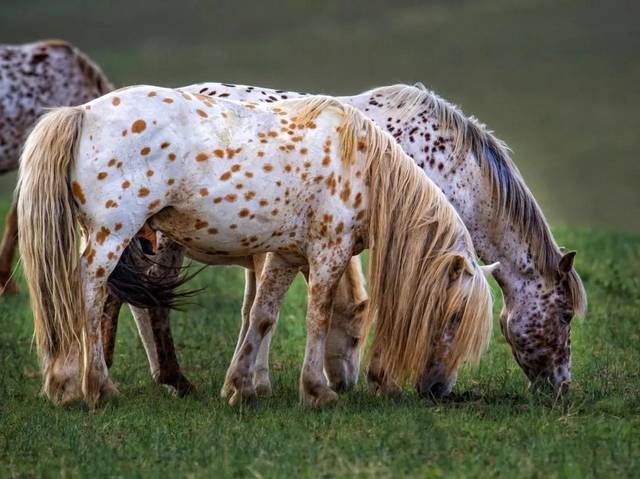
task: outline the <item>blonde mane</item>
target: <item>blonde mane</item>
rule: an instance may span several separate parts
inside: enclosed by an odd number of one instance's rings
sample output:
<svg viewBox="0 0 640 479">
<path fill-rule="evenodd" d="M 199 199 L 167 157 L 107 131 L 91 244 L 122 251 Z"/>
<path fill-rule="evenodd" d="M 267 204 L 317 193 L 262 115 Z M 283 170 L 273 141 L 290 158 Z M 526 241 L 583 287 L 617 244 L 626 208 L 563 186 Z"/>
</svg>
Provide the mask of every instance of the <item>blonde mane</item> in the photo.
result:
<svg viewBox="0 0 640 479">
<path fill-rule="evenodd" d="M 405 118 L 411 118 L 417 115 L 426 115 L 436 121 L 442 130 L 453 133 L 453 159 L 455 163 L 463 162 L 469 153 L 473 154 L 481 167 L 484 177 L 488 179 L 492 194 L 494 218 L 504 217 L 515 226 L 517 231 L 530 240 L 536 266 L 546 278 L 556 278 L 558 265 L 562 255 L 550 231 L 547 221 L 522 177 L 517 167 L 510 158 L 508 146 L 496 137 L 481 123 L 473 117 L 467 117 L 461 110 L 418 83 L 414 86 L 398 85 L 376 88 L 368 92 L 375 98 L 383 97 L 396 107 L 397 114 Z M 575 314 L 582 315 L 586 309 L 586 295 L 582 282 L 574 268 L 568 274 L 569 291 Z"/>
<path fill-rule="evenodd" d="M 446 327 L 452 321 L 458 321 L 454 340 L 447 358 L 447 367 L 452 370 L 465 360 L 477 361 L 488 342 L 492 321 L 490 289 L 480 269 L 470 257 L 474 253 L 470 237 L 458 215 L 442 193 L 404 153 L 394 140 L 356 109 L 328 97 L 315 97 L 296 101 L 302 109 L 297 122 L 310 122 L 328 108 L 343 114 L 340 135 L 343 164 L 353 165 L 356 150 L 366 155 L 365 176 L 368 180 L 369 221 L 368 240 L 370 252 L 368 323 L 376 322 L 376 330 L 371 351 L 380 350 L 380 361 L 388 377 L 398 384 L 421 373 L 432 357 Z M 451 282 L 451 276 L 462 255 L 467 271 Z"/>
</svg>

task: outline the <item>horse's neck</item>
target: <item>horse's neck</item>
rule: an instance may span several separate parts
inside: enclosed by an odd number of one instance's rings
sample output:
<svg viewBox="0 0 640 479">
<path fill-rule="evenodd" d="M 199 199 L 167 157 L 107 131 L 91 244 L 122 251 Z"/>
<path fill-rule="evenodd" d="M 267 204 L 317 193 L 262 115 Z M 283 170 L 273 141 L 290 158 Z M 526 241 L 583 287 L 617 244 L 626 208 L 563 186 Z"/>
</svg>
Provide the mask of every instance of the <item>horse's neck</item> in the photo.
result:
<svg viewBox="0 0 640 479">
<path fill-rule="evenodd" d="M 377 98 L 375 104 L 371 104 L 371 96 L 367 94 L 351 97 L 341 97 L 343 101 L 357 107 L 376 123 L 394 136 L 403 149 L 427 175 L 438 185 L 457 211 L 469 231 L 479 257 L 487 264 L 498 261 L 502 264 L 495 275 L 508 297 L 527 279 L 539 274 L 531 255 L 528 239 L 521 234 L 518 228 L 508 222 L 505 216 L 495 217 L 490 185 L 475 157 L 472 153 L 467 154 L 463 161 L 455 164 L 451 157 L 453 145 L 451 132 L 443 131 L 436 120 L 428 117 L 419 117 L 409 118 L 398 116 L 396 106 L 386 105 L 383 98 Z"/>
</svg>

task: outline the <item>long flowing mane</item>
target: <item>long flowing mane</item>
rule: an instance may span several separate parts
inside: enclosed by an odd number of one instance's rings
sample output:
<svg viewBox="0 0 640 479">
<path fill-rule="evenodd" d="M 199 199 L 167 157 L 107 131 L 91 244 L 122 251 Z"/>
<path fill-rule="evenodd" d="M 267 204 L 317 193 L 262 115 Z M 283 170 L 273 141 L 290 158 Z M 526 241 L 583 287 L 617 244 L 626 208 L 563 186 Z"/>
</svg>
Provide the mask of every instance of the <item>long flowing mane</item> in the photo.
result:
<svg viewBox="0 0 640 479">
<path fill-rule="evenodd" d="M 525 183 L 517 167 L 509 156 L 509 149 L 504 142 L 496 138 L 486 126 L 473 117 L 468 117 L 456 106 L 448 102 L 419 83 L 414 86 L 398 85 L 376 88 L 368 92 L 375 97 L 383 97 L 396 107 L 399 114 L 408 119 L 423 113 L 437 121 L 441 128 L 453 134 L 453 162 L 463 162 L 468 154 L 472 153 L 480 165 L 484 176 L 489 181 L 494 208 L 493 212 L 494 218 L 505 217 L 523 235 L 530 239 L 536 265 L 543 275 L 550 278 L 555 277 L 562 254 L 551 233 L 547 222 L 533 195 Z M 568 283 L 574 311 L 578 315 L 583 315 L 586 308 L 586 296 L 582 282 L 574 268 L 568 273 Z"/>
<path fill-rule="evenodd" d="M 299 103 L 301 112 L 295 121 L 305 123 L 314 119 L 323 111 L 330 109 L 342 115 L 340 139 L 343 164 L 345 168 L 353 164 L 356 150 L 367 155 L 363 173 L 369 182 L 368 191 L 370 266 L 369 272 L 370 294 L 368 321 L 377 323 L 371 351 L 378 350 L 386 375 L 400 385 L 409 377 L 416 378 L 425 368 L 450 321 L 458 321 L 454 340 L 447 359 L 449 368 L 454 369 L 463 360 L 477 361 L 488 342 L 491 329 L 491 293 L 482 273 L 470 255 L 474 254 L 471 239 L 461 220 L 444 195 L 404 153 L 394 140 L 356 109 L 328 97 L 315 97 L 307 99 L 289 101 Z M 452 281 L 451 274 L 462 255 L 467 272 Z"/>
</svg>

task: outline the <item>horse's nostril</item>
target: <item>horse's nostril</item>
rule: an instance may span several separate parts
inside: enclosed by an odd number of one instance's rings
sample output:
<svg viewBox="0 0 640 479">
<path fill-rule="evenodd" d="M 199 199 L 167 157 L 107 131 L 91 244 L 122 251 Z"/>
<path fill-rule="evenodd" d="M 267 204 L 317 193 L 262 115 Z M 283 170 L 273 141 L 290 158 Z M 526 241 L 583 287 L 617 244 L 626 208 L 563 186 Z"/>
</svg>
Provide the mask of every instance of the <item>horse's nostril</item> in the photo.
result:
<svg viewBox="0 0 640 479">
<path fill-rule="evenodd" d="M 439 382 L 432 385 L 430 392 L 432 396 L 436 398 L 440 398 L 446 395 L 447 391 L 447 388 L 445 384 Z"/>
<path fill-rule="evenodd" d="M 418 384 L 417 387 L 417 392 L 421 397 L 430 399 L 433 398 L 441 398 L 445 396 L 449 393 L 447 385 L 441 382 L 435 382 L 430 385 Z"/>
</svg>

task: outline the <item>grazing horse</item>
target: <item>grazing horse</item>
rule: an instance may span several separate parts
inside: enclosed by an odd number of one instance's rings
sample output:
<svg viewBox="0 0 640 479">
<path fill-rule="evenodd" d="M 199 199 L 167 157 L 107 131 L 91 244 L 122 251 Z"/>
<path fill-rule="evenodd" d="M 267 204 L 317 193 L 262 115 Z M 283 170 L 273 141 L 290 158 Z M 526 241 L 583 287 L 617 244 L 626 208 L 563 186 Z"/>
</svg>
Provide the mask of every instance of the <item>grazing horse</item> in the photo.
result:
<svg viewBox="0 0 640 479">
<path fill-rule="evenodd" d="M 531 383 L 550 382 L 559 391 L 566 390 L 571 380 L 570 323 L 573 315 L 583 315 L 586 308 L 586 295 L 581 281 L 573 265 L 575 252 L 562 252 L 555 242 L 542 212 L 508 153 L 505 145 L 475 119 L 467 117 L 455 106 L 418 84 L 416 86 L 398 85 L 375 88 L 358 95 L 339 98 L 341 102 L 354 106 L 392 135 L 403 149 L 429 178 L 439 186 L 458 212 L 468 229 L 481 259 L 487 263 L 500 262 L 501 266 L 495 275 L 503 294 L 504 304 L 500 317 L 501 330 L 512 350 L 514 357 Z M 208 96 L 271 103 L 284 99 L 304 96 L 299 93 L 258 87 L 217 83 L 191 85 L 183 90 Z M 455 382 L 455 374 L 431 384 L 423 384 L 420 389 L 439 396 L 450 392 Z M 167 325 L 166 315 L 153 318 Z M 377 382 L 373 373 L 369 379 L 375 388 Z M 105 322 L 114 321 L 114 316 L 105 315 Z"/>
<path fill-rule="evenodd" d="M 130 241 L 145 224 L 185 247 L 188 257 L 210 264 L 235 264 L 238 259 L 269 252 L 250 315 L 250 324 L 228 374 L 232 404 L 256 396 L 253 377 L 259 344 L 275 323 L 282 298 L 300 268 L 309 267 L 306 352 L 300 380 L 300 396 L 305 405 L 322 406 L 337 400 L 323 373 L 325 346 L 335 289 L 352 256 L 367 247 L 371 250 L 369 319 L 378 322 L 374 341 L 382 369 L 390 380 L 400 384 L 406 379 L 428 377 L 435 351 L 444 334 L 454 334 L 447 370 L 466 360 L 477 360 L 491 331 L 491 293 L 465 226 L 439 189 L 421 172 L 390 137 L 354 108 L 323 96 L 271 104 L 239 103 L 168 89 L 143 86 L 116 91 L 82 106 L 61 108 L 44 115 L 27 140 L 20 164 L 18 208 L 20 246 L 33 309 L 37 347 L 44 375 L 43 392 L 53 401 L 81 399 L 92 405 L 115 388 L 109 379 L 102 348 L 100 324 L 108 279 L 125 262 Z M 80 256 L 79 223 L 87 246 Z"/>
<path fill-rule="evenodd" d="M 46 108 L 81 104 L 114 89 L 97 65 L 71 44 L 58 40 L 49 40 L 20 46 L 0 45 L 0 174 L 17 169 L 20 149 L 30 129 Z M 359 266 L 355 260 L 348 270 L 351 274 L 346 278 L 334 305 L 334 321 L 331 326 L 327 345 L 328 353 L 326 367 L 330 382 L 338 389 L 346 389 L 356 384 L 361 348 L 359 332 L 362 321 L 363 302 L 366 297 L 360 278 L 355 272 Z M 166 385 L 183 395 L 192 390 L 193 386 L 182 373 L 178 364 L 168 321 L 168 310 L 161 307 L 143 308 L 130 305 L 149 359 L 153 378 L 159 383 Z M 15 200 L 6 219 L 4 236 L 0 250 L 0 294 L 16 292 L 16 284 L 11 278 L 11 268 L 17 245 L 17 211 Z M 118 314 L 123 301 L 111 293 L 106 301 L 104 330 L 106 362 L 111 366 Z M 160 238 L 163 260 L 177 267 L 182 263 L 183 254 L 174 247 L 171 251 L 164 245 L 169 240 Z M 268 371 L 261 367 L 256 370 L 258 389 L 266 393 L 270 390 Z M 150 275 L 167 273 L 146 262 L 141 262 L 139 267 L 148 269 Z M 244 315 L 248 322 L 249 302 Z"/>
<path fill-rule="evenodd" d="M 46 108 L 81 104 L 111 91 L 112 87 L 100 68 L 84 54 L 68 43 L 60 40 L 50 40 L 22 45 L 0 45 L 0 174 L 17 169 L 20 150 L 31 128 Z M 16 206 L 14 202 L 6 219 L 4 235 L 0 252 L 0 295 L 16 291 L 16 284 L 11 279 L 11 267 L 17 243 L 17 223 Z"/>
</svg>

